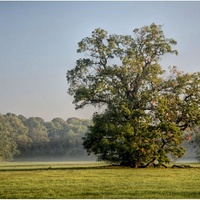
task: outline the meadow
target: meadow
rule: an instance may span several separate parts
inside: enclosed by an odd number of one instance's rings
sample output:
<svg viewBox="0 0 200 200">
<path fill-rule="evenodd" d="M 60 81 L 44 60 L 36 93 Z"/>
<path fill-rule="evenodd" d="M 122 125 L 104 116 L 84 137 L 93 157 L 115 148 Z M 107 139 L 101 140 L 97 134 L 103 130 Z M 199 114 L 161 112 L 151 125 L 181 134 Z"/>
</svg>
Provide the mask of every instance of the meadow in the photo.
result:
<svg viewBox="0 0 200 200">
<path fill-rule="evenodd" d="M 184 199 L 196 199 L 200 198 L 200 164 L 192 164 L 193 168 L 159 168 L 137 169 L 117 167 L 110 166 L 105 163 L 91 162 L 2 162 L 0 165 L 0 198 L 9 199 L 33 199 L 58 199 L 62 198 L 67 199 L 98 199 L 102 198 L 111 199 L 122 199 L 127 198 L 140 199 L 144 198 L 161 199 L 177 198 Z"/>
</svg>

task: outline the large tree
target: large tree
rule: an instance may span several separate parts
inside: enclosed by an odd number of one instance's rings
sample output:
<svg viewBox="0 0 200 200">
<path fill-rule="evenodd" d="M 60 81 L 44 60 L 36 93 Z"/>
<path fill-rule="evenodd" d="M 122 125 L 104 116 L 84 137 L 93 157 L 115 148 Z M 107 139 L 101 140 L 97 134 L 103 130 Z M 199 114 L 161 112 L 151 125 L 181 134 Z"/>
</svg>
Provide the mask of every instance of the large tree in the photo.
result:
<svg viewBox="0 0 200 200">
<path fill-rule="evenodd" d="M 29 151 L 27 156 L 32 156 L 47 155 L 48 153 L 48 145 L 49 141 L 47 129 L 45 125 L 45 123 L 43 119 L 39 117 L 30 117 L 25 121 L 25 125 L 28 129 L 28 136 L 31 140 L 31 144 L 30 151 Z"/>
<path fill-rule="evenodd" d="M 31 140 L 28 136 L 28 128 L 26 127 L 21 119 L 26 118 L 22 115 L 18 117 L 17 115 L 10 113 L 6 113 L 8 114 L 4 115 L 5 118 L 7 123 L 9 124 L 12 129 L 11 134 L 12 132 L 12 136 L 17 145 L 18 154 L 14 156 L 22 156 L 27 154 L 30 150 L 31 145 L 32 141 Z"/>
<path fill-rule="evenodd" d="M 12 159 L 14 155 L 18 154 L 17 145 L 16 140 L 15 142 L 16 135 L 15 131 L 6 118 L 6 116 L 0 114 L 0 161 L 3 160 L 3 161 L 7 160 L 11 160 Z"/>
<path fill-rule="evenodd" d="M 169 54 L 178 54 L 178 52 L 171 47 L 177 43 L 174 39 L 169 39 L 165 37 L 161 26 L 153 23 L 149 26 L 145 26 L 139 29 L 133 29 L 133 36 L 129 35 L 108 35 L 107 31 L 99 28 L 94 30 L 91 37 L 86 37 L 78 43 L 78 53 L 84 53 L 83 57 L 77 60 L 75 68 L 67 72 L 67 78 L 69 85 L 68 93 L 74 97 L 74 103 L 77 109 L 85 107 L 86 105 L 101 106 L 105 107 L 104 112 L 93 114 L 93 124 L 84 138 L 83 146 L 87 149 L 88 153 L 92 152 L 97 155 L 99 159 L 137 167 L 144 166 L 148 166 L 156 161 L 162 164 L 170 161 L 170 157 L 181 157 L 184 153 L 184 149 L 181 145 L 183 138 L 183 131 L 190 129 L 200 124 L 200 112 L 199 108 L 200 100 L 200 72 L 191 74 L 178 71 L 176 67 L 170 67 L 168 71 L 163 70 L 159 62 L 164 55 Z"/>
</svg>

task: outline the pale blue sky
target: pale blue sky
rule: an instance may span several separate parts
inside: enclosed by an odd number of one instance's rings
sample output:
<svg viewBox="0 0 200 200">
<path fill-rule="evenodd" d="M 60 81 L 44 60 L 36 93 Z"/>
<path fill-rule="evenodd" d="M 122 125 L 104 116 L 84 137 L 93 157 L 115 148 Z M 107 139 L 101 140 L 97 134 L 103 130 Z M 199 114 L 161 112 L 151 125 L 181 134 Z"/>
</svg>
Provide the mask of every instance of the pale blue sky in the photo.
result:
<svg viewBox="0 0 200 200">
<path fill-rule="evenodd" d="M 200 2 L 161 2 L 142 2 L 135 1 L 122 2 L 114 1 L 108 2 L 104 1 L 100 2 L 70 2 L 67 1 L 63 2 L 0 2 L 0 113 L 3 114 L 10 112 L 17 114 L 21 114 L 26 117 L 37 116 L 49 121 L 55 117 L 59 117 L 66 119 L 70 117 L 91 118 L 93 111 L 90 107 L 81 110 L 75 111 L 72 102 L 72 98 L 66 93 L 68 87 L 66 79 L 66 71 L 74 67 L 76 61 L 81 55 L 76 54 L 77 44 L 83 37 L 90 36 L 94 29 L 100 27 L 105 29 L 111 34 L 131 34 L 133 29 L 154 23 L 164 25 L 163 29 L 166 37 L 171 37 L 177 40 L 178 44 L 176 48 L 179 52 L 179 56 L 168 56 L 163 59 L 162 63 L 164 67 L 171 65 L 177 65 L 180 70 L 189 72 L 200 71 L 200 65 L 199 61 L 200 53 Z"/>
</svg>

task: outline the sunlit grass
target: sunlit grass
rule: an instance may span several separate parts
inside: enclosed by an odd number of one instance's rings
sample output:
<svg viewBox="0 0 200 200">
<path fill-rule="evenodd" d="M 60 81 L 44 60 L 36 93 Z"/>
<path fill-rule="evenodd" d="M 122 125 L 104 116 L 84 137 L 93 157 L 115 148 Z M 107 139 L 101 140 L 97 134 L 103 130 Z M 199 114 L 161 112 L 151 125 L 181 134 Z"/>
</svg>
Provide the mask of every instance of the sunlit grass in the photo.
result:
<svg viewBox="0 0 200 200">
<path fill-rule="evenodd" d="M 118 168 L 112 168 L 108 167 L 102 168 L 103 163 L 100 163 L 99 169 L 96 163 L 74 163 L 69 163 L 69 166 L 65 163 L 51 163 L 52 168 L 48 170 L 47 169 L 39 170 L 41 169 L 28 170 L 28 166 L 24 171 L 17 171 L 16 167 L 14 171 L 0 171 L 0 198 L 24 198 L 28 199 L 33 198 L 41 199 L 46 198 L 46 199 L 53 198 L 77 198 L 81 199 L 88 198 L 86 199 L 95 198 L 107 198 L 105 199 L 114 198 L 164 198 L 196 198 L 196 199 L 200 198 L 200 170 L 198 167 L 194 168 L 175 169 L 169 168 L 166 169 L 162 168 L 158 169 L 154 168 L 144 169 Z M 44 167 L 48 167 L 50 163 L 38 163 Z M 37 163 L 33 163 L 32 164 L 37 168 Z M 54 168 L 61 166 L 60 170 Z M 16 163 L 20 169 L 20 163 Z M 8 163 L 7 168 L 11 169 Z M 61 168 L 65 166 L 67 168 Z"/>
</svg>

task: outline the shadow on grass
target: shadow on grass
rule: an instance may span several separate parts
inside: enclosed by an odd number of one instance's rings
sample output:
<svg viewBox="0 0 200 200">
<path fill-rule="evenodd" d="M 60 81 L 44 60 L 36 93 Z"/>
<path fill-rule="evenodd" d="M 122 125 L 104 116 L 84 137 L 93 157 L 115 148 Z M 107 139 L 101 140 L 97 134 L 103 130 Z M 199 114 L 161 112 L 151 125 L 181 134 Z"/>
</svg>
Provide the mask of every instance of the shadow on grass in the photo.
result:
<svg viewBox="0 0 200 200">
<path fill-rule="evenodd" d="M 81 170 L 85 169 L 83 170 L 98 169 L 109 169 L 109 167 L 107 166 L 90 166 L 80 167 L 76 167 L 72 166 L 74 167 L 50 167 L 34 168 L 20 168 L 0 169 L 0 172 L 4 172 L 9 171 L 7 172 L 14 171 L 36 171 L 40 170 L 38 171 L 45 170 L 43 171 L 58 170 Z"/>
<path fill-rule="evenodd" d="M 29 167 L 25 166 L 20 168 L 21 167 L 9 168 L 0 169 L 0 172 L 4 172 L 19 171 L 39 171 L 44 170 L 42 171 L 59 170 L 82 170 L 99 169 L 134 169 L 142 169 L 140 168 L 132 168 L 127 166 L 113 165 L 104 165 L 98 166 L 99 165 L 95 166 L 75 166 L 57 167 L 50 166 L 40 167 Z M 184 167 L 180 167 L 179 169 L 183 169 L 190 168 L 200 169 L 200 165 L 196 166 Z M 147 167 L 149 168 L 142 168 L 144 169 L 148 169 L 152 168 L 156 170 L 157 169 L 161 169 L 161 167 L 159 168 Z M 169 166 L 166 168 L 177 169 L 177 167 Z M 163 170 L 165 169 L 163 168 L 162 168 Z"/>
</svg>

